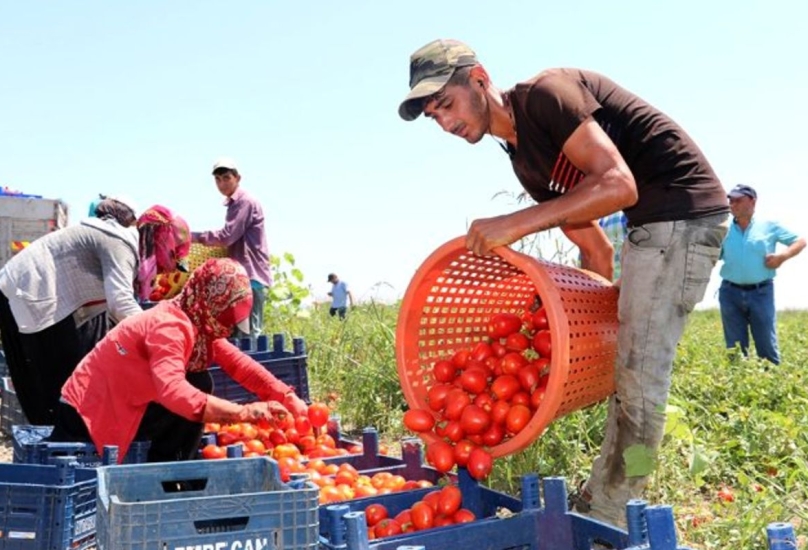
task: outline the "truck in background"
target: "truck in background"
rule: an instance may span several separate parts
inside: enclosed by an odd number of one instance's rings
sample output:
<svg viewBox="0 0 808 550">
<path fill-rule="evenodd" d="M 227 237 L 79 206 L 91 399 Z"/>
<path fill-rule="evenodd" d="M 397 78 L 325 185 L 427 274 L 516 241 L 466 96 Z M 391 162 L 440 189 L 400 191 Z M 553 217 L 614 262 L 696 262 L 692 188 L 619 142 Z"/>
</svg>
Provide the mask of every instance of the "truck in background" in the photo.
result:
<svg viewBox="0 0 808 550">
<path fill-rule="evenodd" d="M 46 199 L 38 196 L 19 194 L 5 194 L 0 190 L 0 268 L 4 265 L 13 255 L 36 239 L 48 233 L 67 226 L 68 222 L 68 205 L 59 199 Z"/>
</svg>

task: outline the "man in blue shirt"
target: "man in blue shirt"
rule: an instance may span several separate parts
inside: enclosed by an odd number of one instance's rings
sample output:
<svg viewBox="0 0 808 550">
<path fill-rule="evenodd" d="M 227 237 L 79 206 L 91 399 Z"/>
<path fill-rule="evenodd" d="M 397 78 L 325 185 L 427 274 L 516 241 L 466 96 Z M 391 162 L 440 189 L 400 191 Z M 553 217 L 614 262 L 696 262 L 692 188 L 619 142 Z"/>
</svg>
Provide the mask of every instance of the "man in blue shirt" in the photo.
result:
<svg viewBox="0 0 808 550">
<path fill-rule="evenodd" d="M 728 195 L 731 212 L 734 218 L 722 247 L 721 256 L 723 263 L 720 273 L 723 280 L 719 292 L 719 301 L 726 344 L 729 349 L 739 344 L 744 355 L 748 354 L 750 328 L 758 356 L 777 364 L 781 363 L 776 333 L 773 279 L 777 269 L 787 260 L 799 254 L 806 246 L 805 240 L 773 221 L 760 220 L 754 216 L 757 194 L 753 188 L 747 185 L 736 185 Z M 778 242 L 788 247 L 778 254 L 775 250 Z"/>
<path fill-rule="evenodd" d="M 346 283 L 340 280 L 336 274 L 330 273 L 328 276 L 328 282 L 332 284 L 332 290 L 327 294 L 333 298 L 329 312 L 332 317 L 338 314 L 341 319 L 345 318 L 348 302 L 349 301 L 352 308 L 354 304 L 353 296 Z"/>
</svg>

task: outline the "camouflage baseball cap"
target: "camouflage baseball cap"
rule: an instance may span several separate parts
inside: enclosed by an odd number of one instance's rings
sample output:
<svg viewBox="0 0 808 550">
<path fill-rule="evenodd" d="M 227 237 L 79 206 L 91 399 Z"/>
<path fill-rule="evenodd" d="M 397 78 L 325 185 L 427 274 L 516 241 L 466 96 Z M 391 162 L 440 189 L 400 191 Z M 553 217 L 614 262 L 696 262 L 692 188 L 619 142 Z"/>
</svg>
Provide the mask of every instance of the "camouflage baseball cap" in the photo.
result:
<svg viewBox="0 0 808 550">
<path fill-rule="evenodd" d="M 441 90 L 451 77 L 456 68 L 478 64 L 476 55 L 470 47 L 460 41 L 448 39 L 439 39 L 431 42 L 422 47 L 412 54 L 410 58 L 410 86 L 411 90 L 399 107 L 399 114 L 404 120 L 409 121 L 415 120 L 423 111 L 423 99 L 432 95 Z"/>
</svg>

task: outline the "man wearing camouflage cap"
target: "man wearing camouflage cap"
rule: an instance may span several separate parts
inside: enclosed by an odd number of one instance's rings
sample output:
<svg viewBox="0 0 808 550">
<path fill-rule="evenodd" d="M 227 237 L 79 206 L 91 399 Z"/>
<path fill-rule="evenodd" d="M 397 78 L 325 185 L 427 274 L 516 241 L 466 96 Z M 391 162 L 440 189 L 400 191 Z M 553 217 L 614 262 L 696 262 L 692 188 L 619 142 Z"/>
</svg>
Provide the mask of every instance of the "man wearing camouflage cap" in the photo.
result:
<svg viewBox="0 0 808 550">
<path fill-rule="evenodd" d="M 687 315 L 703 297 L 727 228 L 728 201 L 719 181 L 702 152 L 684 130 L 659 110 L 600 74 L 585 70 L 565 68 L 547 70 L 503 92 L 495 87 L 472 49 L 457 40 L 434 40 L 412 54 L 410 61 L 410 91 L 398 109 L 403 120 L 414 120 L 422 113 L 446 131 L 475 144 L 487 134 L 499 139 L 523 188 L 538 203 L 512 213 L 474 221 L 467 232 L 467 248 L 478 254 L 488 254 L 495 247 L 510 244 L 530 234 L 558 227 L 579 247 L 585 267 L 611 279 L 613 247 L 595 220 L 622 209 L 629 222 L 622 263 L 617 362 L 615 368 L 616 393 L 610 401 L 606 431 L 600 454 L 576 503 L 578 510 L 616 525 L 625 525 L 625 505 L 629 499 L 641 496 L 651 470 L 647 460 L 632 460 L 633 456 L 655 456 L 664 432 L 665 411 L 676 344 L 683 332 Z"/>
</svg>

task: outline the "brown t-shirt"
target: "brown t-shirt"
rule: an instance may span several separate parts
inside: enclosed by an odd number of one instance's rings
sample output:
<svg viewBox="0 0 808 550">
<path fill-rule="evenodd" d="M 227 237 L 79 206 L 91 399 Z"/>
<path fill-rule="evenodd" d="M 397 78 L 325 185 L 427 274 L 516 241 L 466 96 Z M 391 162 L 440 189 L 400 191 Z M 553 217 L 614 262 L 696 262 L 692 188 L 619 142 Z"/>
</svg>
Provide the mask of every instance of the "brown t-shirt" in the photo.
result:
<svg viewBox="0 0 808 550">
<path fill-rule="evenodd" d="M 591 115 L 614 142 L 633 174 L 638 188 L 638 203 L 624 211 L 631 226 L 655 222 L 697 218 L 729 211 L 726 193 L 705 156 L 684 130 L 665 114 L 603 76 L 590 71 L 575 69 L 549 69 L 507 91 L 507 98 L 513 106 L 519 148 L 509 147 L 513 168 L 524 189 L 538 202 L 552 199 L 569 190 L 584 176 L 562 153 L 562 147 L 576 128 Z"/>
</svg>

